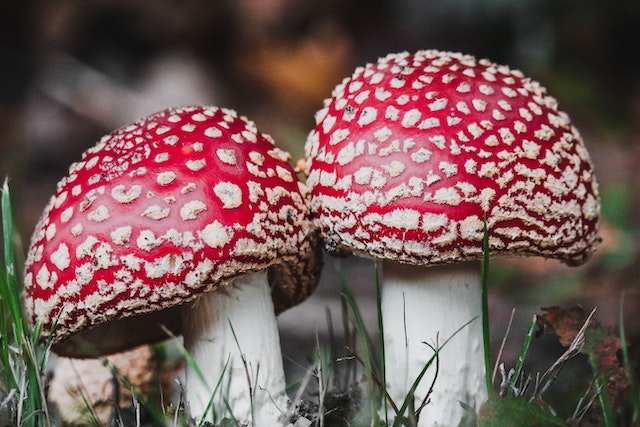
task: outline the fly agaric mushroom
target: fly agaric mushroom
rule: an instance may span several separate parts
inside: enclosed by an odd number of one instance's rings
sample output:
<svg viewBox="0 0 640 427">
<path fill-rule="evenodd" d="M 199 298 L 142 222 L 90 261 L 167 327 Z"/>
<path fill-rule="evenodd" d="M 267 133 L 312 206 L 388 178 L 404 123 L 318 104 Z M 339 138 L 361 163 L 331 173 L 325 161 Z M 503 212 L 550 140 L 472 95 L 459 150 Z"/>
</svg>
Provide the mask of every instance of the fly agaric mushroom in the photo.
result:
<svg viewBox="0 0 640 427">
<path fill-rule="evenodd" d="M 33 322 L 43 321 L 45 331 L 51 330 L 54 351 L 63 356 L 82 357 L 111 353 L 168 337 L 161 324 L 174 333 L 183 332 L 185 346 L 204 375 L 206 385 L 194 373 L 187 372 L 187 401 L 194 416 L 202 417 L 217 381 L 224 380 L 213 405 L 226 401 L 239 422 L 274 426 L 286 404 L 285 383 L 275 314 L 305 299 L 317 284 L 320 262 L 302 189 L 285 152 L 277 148 L 269 137 L 258 132 L 253 124 L 230 110 L 209 107 L 191 107 L 161 111 L 107 135 L 70 167 L 69 175 L 62 179 L 36 227 L 30 246 L 25 274 L 26 306 Z M 223 417 L 226 405 L 215 407 Z"/>
<path fill-rule="evenodd" d="M 539 255 L 575 265 L 585 262 L 598 243 L 599 198 L 591 161 L 580 135 L 544 88 L 518 71 L 467 55 L 432 50 L 390 55 L 364 67 L 360 67 L 339 85 L 316 116 L 316 125 L 305 144 L 307 183 L 313 209 L 328 251 L 354 253 L 382 260 L 382 309 L 386 360 L 394 360 L 386 369 L 390 396 L 401 402 L 433 351 L 423 343 L 439 344 L 467 322 L 481 315 L 481 283 L 478 259 L 482 258 L 485 216 L 489 234 L 489 250 L 492 255 Z M 428 404 L 422 412 L 420 425 L 472 425 L 475 414 L 467 413 L 458 402 L 462 401 L 477 411 L 486 396 L 480 317 L 457 334 L 439 353 L 439 374 Z M 414 395 L 418 404 L 424 399 L 433 379 L 427 375 Z"/>
</svg>

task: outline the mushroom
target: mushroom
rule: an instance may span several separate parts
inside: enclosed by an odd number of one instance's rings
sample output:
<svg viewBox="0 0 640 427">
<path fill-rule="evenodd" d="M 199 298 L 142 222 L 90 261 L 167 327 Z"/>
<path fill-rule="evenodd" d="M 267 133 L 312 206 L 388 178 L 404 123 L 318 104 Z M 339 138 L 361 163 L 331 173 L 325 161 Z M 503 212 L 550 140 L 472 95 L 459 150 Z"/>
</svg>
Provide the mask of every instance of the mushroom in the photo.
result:
<svg viewBox="0 0 640 427">
<path fill-rule="evenodd" d="M 69 174 L 60 181 L 33 234 L 25 270 L 26 309 L 34 323 L 40 320 L 53 339 L 53 350 L 61 356 L 84 357 L 117 352 L 144 343 L 166 339 L 168 331 L 183 334 L 185 346 L 204 378 L 187 368 L 187 398 L 193 417 L 203 418 L 212 393 L 220 380 L 213 407 L 219 418 L 232 416 L 242 423 L 273 426 L 286 408 L 285 383 L 275 314 L 305 299 L 316 287 L 321 263 L 302 187 L 288 161 L 289 155 L 276 147 L 269 136 L 259 133 L 253 123 L 224 108 L 195 106 L 161 111 L 105 136 L 70 167 Z"/>
<path fill-rule="evenodd" d="M 439 370 L 432 394 L 428 395 L 436 368 L 430 368 L 415 393 L 416 408 L 427 398 L 428 404 L 421 413 L 420 425 L 472 425 L 476 414 L 463 409 L 459 402 L 476 411 L 487 397 L 481 333 L 481 283 L 479 261 L 482 257 L 485 217 L 490 255 L 538 255 L 576 265 L 585 262 L 598 244 L 599 196 L 591 162 L 580 135 L 565 113 L 558 110 L 556 100 L 538 83 L 509 68 L 462 54 L 432 50 L 393 54 L 358 69 L 335 88 L 333 95 L 316 115 L 316 128 L 310 133 L 305 147 L 307 183 L 314 214 L 329 253 L 350 253 L 380 259 L 385 356 L 388 393 L 397 402 L 401 402 L 435 349 L 468 322 L 438 353 Z"/>
</svg>

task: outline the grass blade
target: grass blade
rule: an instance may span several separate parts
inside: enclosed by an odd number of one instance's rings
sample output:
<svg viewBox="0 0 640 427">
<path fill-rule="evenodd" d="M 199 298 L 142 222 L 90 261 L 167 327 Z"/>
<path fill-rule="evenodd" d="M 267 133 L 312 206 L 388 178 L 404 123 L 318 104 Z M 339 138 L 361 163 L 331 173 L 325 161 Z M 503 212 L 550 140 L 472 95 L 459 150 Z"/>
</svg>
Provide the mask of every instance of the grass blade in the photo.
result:
<svg viewBox="0 0 640 427">
<path fill-rule="evenodd" d="M 485 214 L 484 224 L 483 253 L 482 276 L 482 325 L 484 348 L 485 376 L 488 397 L 491 396 L 493 391 L 492 358 L 491 354 L 490 331 L 489 318 L 488 295 L 488 283 L 489 261 L 489 241 L 488 228 Z"/>
<path fill-rule="evenodd" d="M 16 338 L 22 340 L 25 336 L 24 317 L 22 312 L 21 295 L 17 279 L 16 272 L 14 248 L 14 234 L 12 212 L 9 191 L 7 182 L 5 179 L 1 192 L 2 229 L 3 235 L 3 244 L 5 269 L 5 277 L 3 281 L 3 298 L 7 303 L 11 318 L 16 329 Z"/>
<path fill-rule="evenodd" d="M 375 266 L 376 301 L 378 329 L 378 341 L 380 356 L 380 366 L 382 381 L 382 385 L 383 395 L 386 396 L 387 385 L 386 380 L 386 363 L 385 354 L 384 331 L 382 311 L 381 281 L 379 271 L 378 264 L 376 261 Z M 385 422 L 388 426 L 388 399 L 383 397 L 383 407 L 385 419 Z"/>
<path fill-rule="evenodd" d="M 522 370 L 523 365 L 531 343 L 534 334 L 536 323 L 537 318 L 534 314 L 533 319 L 526 336 L 519 356 L 516 365 L 514 374 L 510 382 L 507 392 L 507 396 L 512 396 L 517 382 L 520 377 Z"/>
<path fill-rule="evenodd" d="M 362 353 L 362 360 L 364 364 L 365 373 L 367 381 L 372 418 L 375 418 L 376 414 L 376 394 L 374 376 L 374 364 L 371 356 L 366 328 L 359 308 L 353 296 L 347 286 L 343 286 L 341 294 L 342 298 L 350 308 L 354 317 L 359 339 L 360 349 Z"/>
</svg>

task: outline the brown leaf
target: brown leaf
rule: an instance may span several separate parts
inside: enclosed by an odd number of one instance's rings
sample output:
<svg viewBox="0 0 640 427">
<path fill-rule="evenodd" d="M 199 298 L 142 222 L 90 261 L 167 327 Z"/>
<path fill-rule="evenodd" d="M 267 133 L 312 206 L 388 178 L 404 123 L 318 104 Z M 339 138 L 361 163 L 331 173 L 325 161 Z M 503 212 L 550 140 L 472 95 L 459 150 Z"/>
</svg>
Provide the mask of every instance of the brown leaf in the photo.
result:
<svg viewBox="0 0 640 427">
<path fill-rule="evenodd" d="M 543 307 L 546 313 L 536 318 L 538 329 L 536 333 L 536 337 L 545 334 L 555 334 L 560 338 L 560 342 L 563 346 L 568 347 L 574 339 L 587 319 L 588 315 L 581 306 L 574 306 L 568 309 L 561 307 Z"/>
</svg>

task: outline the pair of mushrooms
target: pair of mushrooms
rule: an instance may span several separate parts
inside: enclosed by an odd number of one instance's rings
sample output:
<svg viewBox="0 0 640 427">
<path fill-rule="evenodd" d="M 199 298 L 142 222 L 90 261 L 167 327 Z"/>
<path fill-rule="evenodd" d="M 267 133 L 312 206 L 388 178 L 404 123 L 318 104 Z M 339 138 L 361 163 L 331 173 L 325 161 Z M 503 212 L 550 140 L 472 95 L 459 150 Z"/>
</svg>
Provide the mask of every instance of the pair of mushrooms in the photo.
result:
<svg viewBox="0 0 640 427">
<path fill-rule="evenodd" d="M 472 321 L 441 350 L 438 379 L 421 418 L 421 425 L 467 425 L 475 419 L 458 401 L 477 411 L 487 396 L 482 355 L 480 272 L 477 260 L 482 257 L 485 218 L 491 255 L 541 255 L 575 265 L 585 262 L 598 243 L 599 198 L 593 168 L 580 135 L 542 86 L 510 68 L 452 52 L 421 51 L 390 55 L 364 67 L 338 85 L 319 113 L 306 145 L 306 185 L 299 182 L 286 154 L 246 119 L 229 110 L 196 106 L 162 111 L 115 131 L 86 152 L 59 184 L 32 236 L 25 274 L 26 307 L 34 322 L 40 320 L 53 335 L 54 351 L 64 356 L 85 357 L 122 351 L 137 344 L 165 339 L 167 330 L 184 336 L 184 343 L 203 375 L 188 369 L 186 400 L 194 417 L 203 417 L 218 379 L 222 379 L 212 406 L 220 411 L 229 406 L 238 421 L 262 427 L 282 424 L 287 402 L 275 314 L 304 300 L 316 287 L 322 264 L 317 229 L 328 253 L 351 253 L 381 259 L 384 336 L 389 394 L 398 402 L 405 398 L 411 384 L 437 346 L 465 323 Z M 414 397 L 422 402 L 431 383 L 424 378 Z"/>
</svg>

